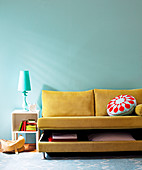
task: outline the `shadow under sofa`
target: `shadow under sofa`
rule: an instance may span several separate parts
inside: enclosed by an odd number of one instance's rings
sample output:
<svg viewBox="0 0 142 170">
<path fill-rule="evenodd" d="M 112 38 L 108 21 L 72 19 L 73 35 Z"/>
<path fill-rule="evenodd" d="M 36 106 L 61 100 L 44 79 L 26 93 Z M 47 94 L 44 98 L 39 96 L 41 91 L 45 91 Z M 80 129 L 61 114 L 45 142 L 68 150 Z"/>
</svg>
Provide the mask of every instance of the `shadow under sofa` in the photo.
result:
<svg viewBox="0 0 142 170">
<path fill-rule="evenodd" d="M 124 90 L 112 90 L 96 89 L 83 92 L 73 92 L 43 91 L 42 94 L 42 118 L 38 118 L 38 128 L 43 131 L 43 132 L 38 143 L 38 151 L 50 153 L 55 152 L 107 152 L 130 151 L 142 151 L 142 117 L 138 115 L 134 114 L 126 116 L 108 116 L 106 110 L 107 105 L 111 99 L 119 95 L 124 94 L 132 95 L 137 100 L 137 105 L 142 104 L 142 89 Z M 133 141 L 95 141 L 81 140 L 70 142 L 49 142 L 48 139 L 49 135 L 54 131 L 58 132 L 59 131 L 74 132 L 76 131 L 82 135 L 91 131 L 95 132 L 99 130 L 104 131 L 108 131 L 113 130 L 113 132 L 122 131 L 128 131 L 133 133 L 135 140 Z"/>
</svg>

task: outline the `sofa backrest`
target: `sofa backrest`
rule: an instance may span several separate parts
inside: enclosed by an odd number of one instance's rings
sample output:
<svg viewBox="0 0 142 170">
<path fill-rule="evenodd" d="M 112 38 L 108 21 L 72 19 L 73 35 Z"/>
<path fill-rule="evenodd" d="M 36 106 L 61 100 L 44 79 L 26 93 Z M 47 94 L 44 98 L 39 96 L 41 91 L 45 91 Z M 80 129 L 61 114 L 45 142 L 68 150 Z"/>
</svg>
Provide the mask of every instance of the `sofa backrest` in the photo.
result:
<svg viewBox="0 0 142 170">
<path fill-rule="evenodd" d="M 124 95 L 122 94 L 130 95 L 134 97 L 135 97 L 135 98 L 137 102 L 137 104 L 142 104 L 142 89 L 125 90 L 112 90 L 98 89 L 94 89 L 95 99 L 95 115 L 98 116 L 106 116 L 107 114 L 107 105 L 110 101 L 111 100 L 115 97 L 119 95 Z"/>
<path fill-rule="evenodd" d="M 93 90 L 77 92 L 67 92 L 53 91 L 49 91 L 43 90 L 42 93 L 42 116 L 45 117 L 52 117 L 56 116 L 60 117 L 65 116 L 94 116 L 94 94 Z"/>
</svg>

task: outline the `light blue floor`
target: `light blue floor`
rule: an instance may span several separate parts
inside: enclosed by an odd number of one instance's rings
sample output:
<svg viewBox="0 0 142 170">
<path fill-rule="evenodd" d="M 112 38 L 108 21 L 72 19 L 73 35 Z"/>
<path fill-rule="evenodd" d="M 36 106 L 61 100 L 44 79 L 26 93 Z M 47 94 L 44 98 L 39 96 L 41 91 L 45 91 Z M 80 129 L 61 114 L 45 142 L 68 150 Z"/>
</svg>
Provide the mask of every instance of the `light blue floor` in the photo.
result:
<svg viewBox="0 0 142 170">
<path fill-rule="evenodd" d="M 24 152 L 17 155 L 13 154 L 8 154 L 0 153 L 0 170 L 4 169 L 7 170 L 34 170 L 38 169 L 47 170 L 142 170 L 142 156 L 124 156 L 126 157 L 118 156 L 108 157 L 106 156 L 101 158 L 101 156 L 97 157 L 54 157 L 44 160 L 40 159 L 42 158 L 42 153 L 32 153 Z"/>
</svg>

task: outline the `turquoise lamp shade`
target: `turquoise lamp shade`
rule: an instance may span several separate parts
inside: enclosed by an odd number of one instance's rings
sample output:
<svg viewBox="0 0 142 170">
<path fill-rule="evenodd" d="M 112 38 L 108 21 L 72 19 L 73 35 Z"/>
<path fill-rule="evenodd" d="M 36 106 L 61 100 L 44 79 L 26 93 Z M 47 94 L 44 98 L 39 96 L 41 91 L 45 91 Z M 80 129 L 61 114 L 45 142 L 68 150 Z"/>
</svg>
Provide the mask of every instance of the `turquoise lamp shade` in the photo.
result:
<svg viewBox="0 0 142 170">
<path fill-rule="evenodd" d="M 30 79 L 29 75 L 29 71 L 20 71 L 19 80 L 18 87 L 18 91 L 23 91 L 21 92 L 26 91 L 31 91 Z"/>
<path fill-rule="evenodd" d="M 26 100 L 27 94 L 28 92 L 26 91 L 31 91 L 30 79 L 29 75 L 29 71 L 20 71 L 19 80 L 18 87 L 18 91 L 21 91 L 23 95 L 23 102 L 22 106 L 25 111 L 28 111 L 28 105 Z"/>
</svg>

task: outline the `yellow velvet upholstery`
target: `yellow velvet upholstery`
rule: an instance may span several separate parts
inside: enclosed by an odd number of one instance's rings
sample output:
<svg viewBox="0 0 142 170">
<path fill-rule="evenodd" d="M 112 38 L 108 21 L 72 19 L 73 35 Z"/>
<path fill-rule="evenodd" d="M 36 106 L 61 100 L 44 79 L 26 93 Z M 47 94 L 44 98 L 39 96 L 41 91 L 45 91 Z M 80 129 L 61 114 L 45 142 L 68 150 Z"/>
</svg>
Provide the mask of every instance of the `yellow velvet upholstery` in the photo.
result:
<svg viewBox="0 0 142 170">
<path fill-rule="evenodd" d="M 135 111 L 136 114 L 142 116 L 142 104 L 140 104 L 136 106 Z"/>
<path fill-rule="evenodd" d="M 43 90 L 42 93 L 42 113 L 43 117 L 69 116 L 94 116 L 94 95 L 93 90 L 78 92 L 65 92 L 53 91 L 49 91 Z"/>
<path fill-rule="evenodd" d="M 41 129 L 121 129 L 138 128 L 142 128 L 142 117 L 140 116 L 115 116 L 111 117 L 107 116 L 85 116 L 81 117 L 53 117 L 39 118 L 38 121 L 38 128 Z"/>
<path fill-rule="evenodd" d="M 113 117 L 107 116 L 106 109 L 108 102 L 113 98 L 119 95 L 124 94 L 128 94 L 134 96 L 138 104 L 142 104 L 142 89 L 128 90 L 103 90 L 95 89 L 93 94 L 93 91 L 79 92 L 61 92 L 43 91 L 42 98 L 42 106 L 43 110 L 42 111 L 43 117 L 38 119 L 38 128 L 42 130 L 74 130 L 79 129 L 83 131 L 83 129 L 133 129 L 142 128 L 142 116 L 115 116 Z M 44 134 L 43 134 L 40 139 L 38 143 L 38 148 L 39 152 L 95 152 L 130 151 L 142 151 L 142 140 L 128 141 L 99 141 L 101 142 L 95 141 L 96 142 L 90 141 L 64 142 L 48 142 L 48 138 L 42 138 Z M 136 109 L 137 114 L 141 115 L 142 111 L 140 106 L 137 106 Z M 96 116 L 94 116 L 94 100 L 95 104 Z M 93 96 L 95 92 L 95 97 Z"/>
<path fill-rule="evenodd" d="M 100 89 L 96 89 L 94 90 L 95 96 L 95 108 L 96 116 L 106 116 L 107 114 L 107 105 L 110 101 L 111 100 L 115 97 L 119 95 L 121 95 L 125 94 L 130 95 L 134 97 L 135 97 L 135 98 L 137 102 L 137 104 L 142 104 L 142 89 L 126 90 L 110 90 Z"/>
<path fill-rule="evenodd" d="M 90 141 L 72 142 L 39 142 L 38 144 L 39 152 L 106 152 L 123 151 L 142 151 L 142 142 L 141 140 L 139 141 L 115 141 L 95 142 Z"/>
</svg>

